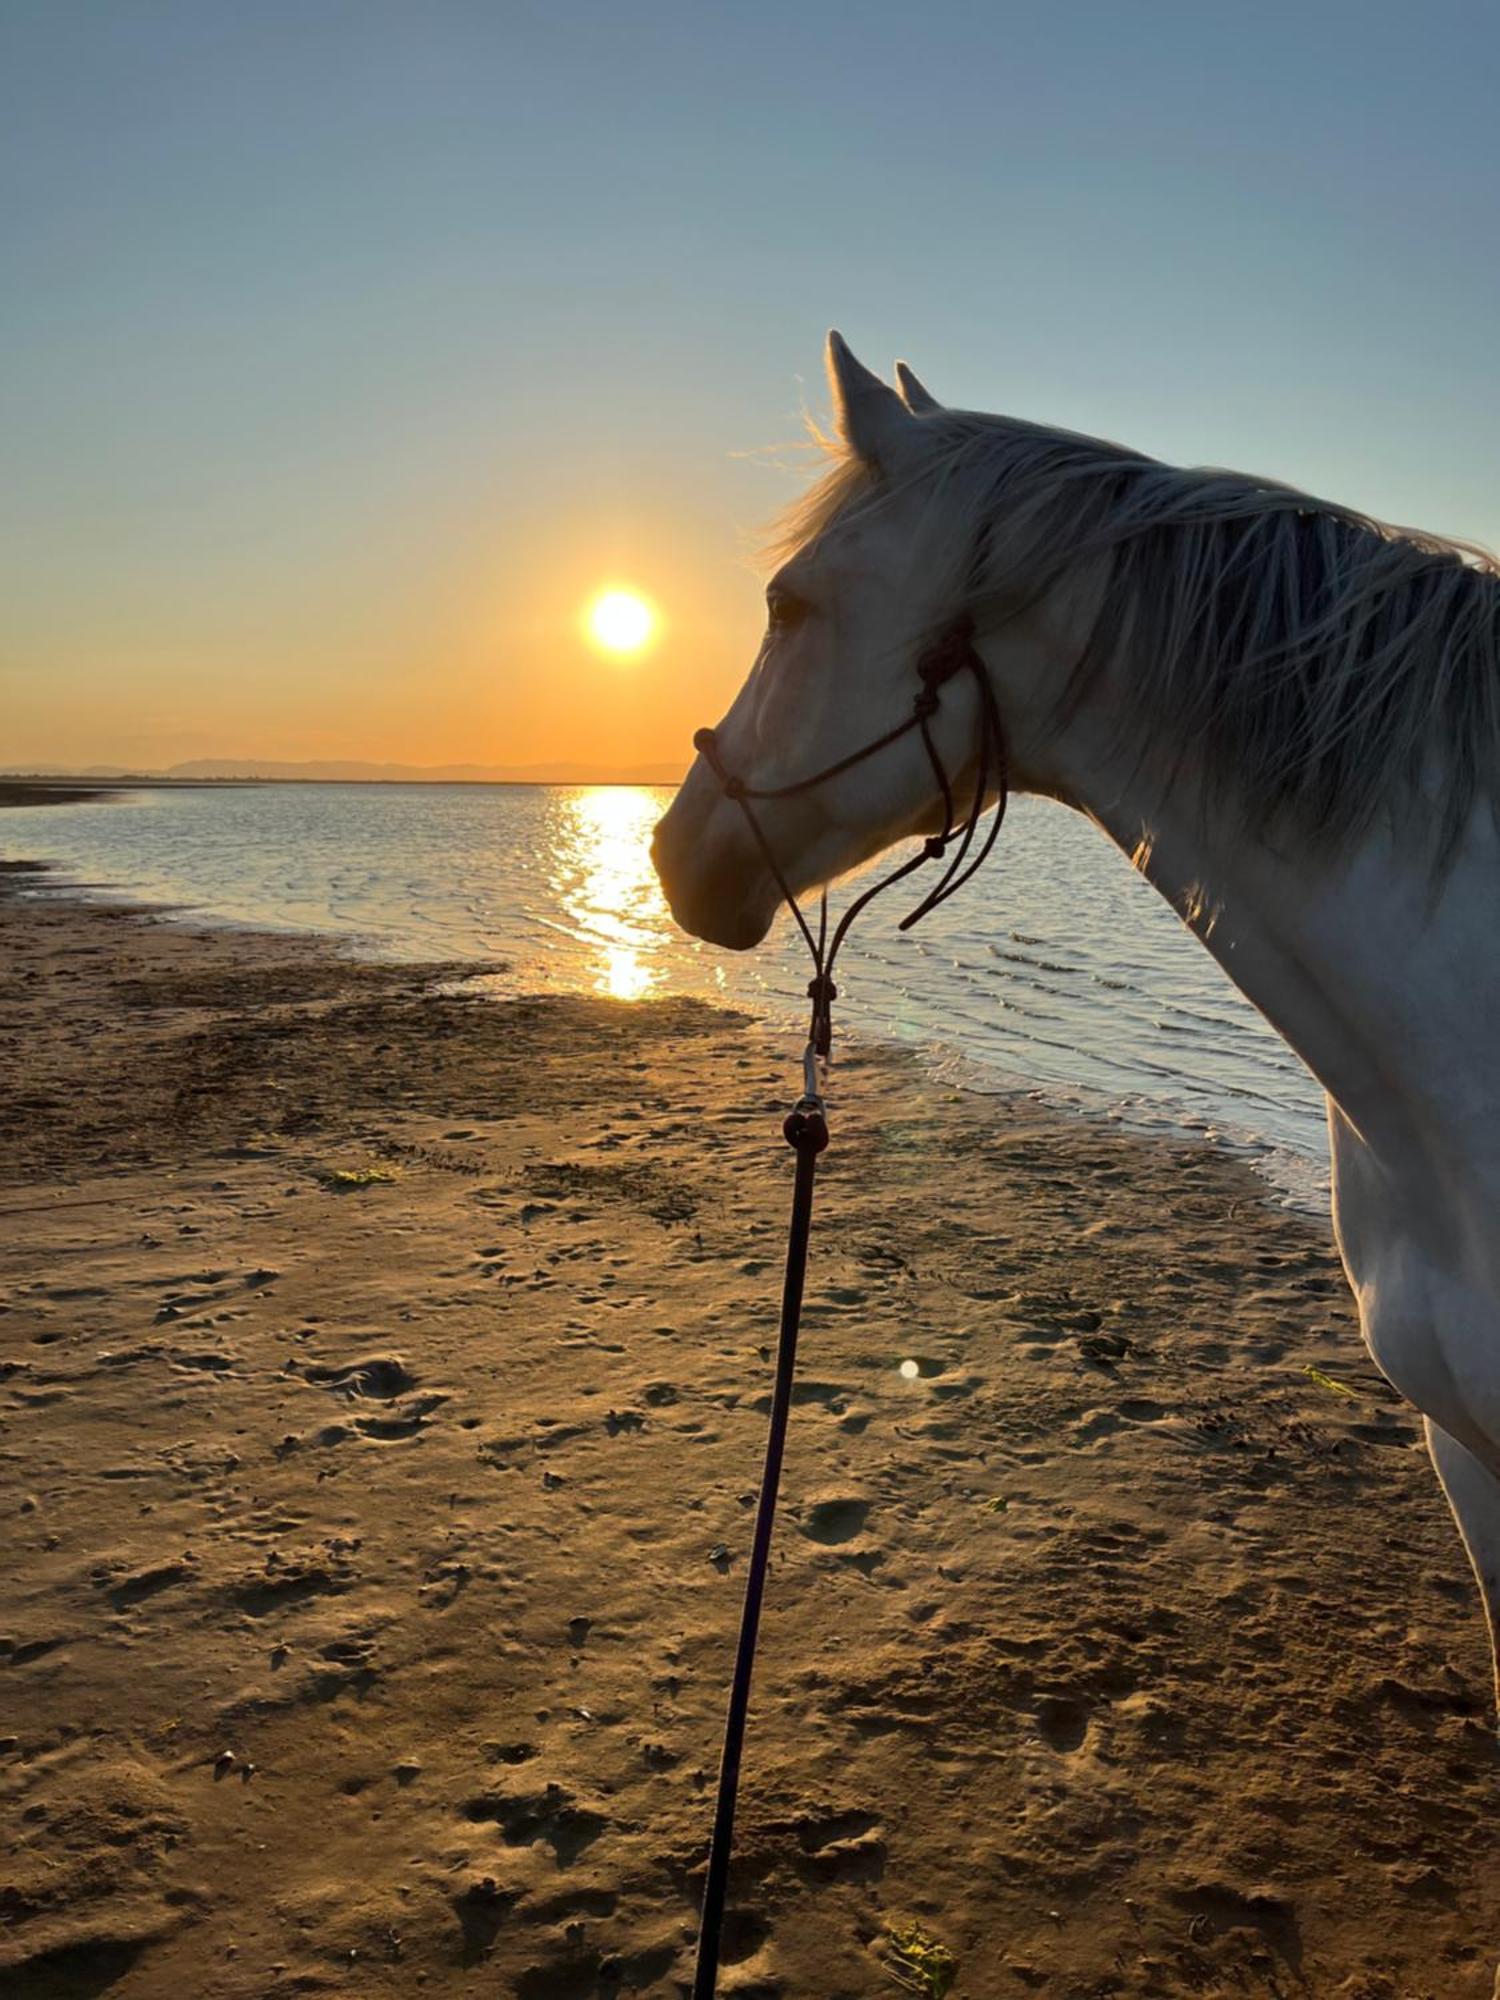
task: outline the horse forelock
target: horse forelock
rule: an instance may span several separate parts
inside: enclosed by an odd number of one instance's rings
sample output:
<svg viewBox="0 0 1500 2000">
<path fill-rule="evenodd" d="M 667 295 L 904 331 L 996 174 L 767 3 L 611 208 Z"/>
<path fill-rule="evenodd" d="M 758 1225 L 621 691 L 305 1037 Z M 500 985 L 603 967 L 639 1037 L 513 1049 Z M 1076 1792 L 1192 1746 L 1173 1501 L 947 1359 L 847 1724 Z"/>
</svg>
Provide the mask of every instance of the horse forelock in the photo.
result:
<svg viewBox="0 0 1500 2000">
<path fill-rule="evenodd" d="M 1450 856 L 1478 798 L 1500 801 L 1500 562 L 1476 545 L 1397 526 L 1280 483 L 1215 468 L 1177 468 L 1104 441 L 1009 418 L 946 410 L 920 420 L 932 443 L 908 480 L 882 478 L 839 442 L 818 438 L 833 460 L 827 475 L 778 521 L 767 552 L 785 562 L 841 522 L 920 485 L 944 615 L 966 607 L 993 624 L 1054 587 L 1087 558 L 1108 555 L 1109 579 L 1087 643 L 1056 705 L 1059 724 L 1107 682 L 1122 693 L 1120 724 L 1168 770 L 1191 765 L 1198 782 L 1256 832 L 1287 823 L 1324 845 L 1344 843 L 1388 809 L 1431 846 L 1436 863 Z"/>
</svg>

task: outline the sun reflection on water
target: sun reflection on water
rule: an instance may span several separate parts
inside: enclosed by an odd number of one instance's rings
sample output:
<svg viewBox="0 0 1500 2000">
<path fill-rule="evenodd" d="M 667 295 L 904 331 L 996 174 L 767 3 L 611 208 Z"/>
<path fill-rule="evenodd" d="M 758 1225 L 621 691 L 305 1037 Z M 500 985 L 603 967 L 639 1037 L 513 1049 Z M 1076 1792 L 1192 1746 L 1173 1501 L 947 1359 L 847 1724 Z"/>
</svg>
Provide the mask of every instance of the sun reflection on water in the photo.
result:
<svg viewBox="0 0 1500 2000">
<path fill-rule="evenodd" d="M 669 920 L 649 856 L 650 835 L 662 808 L 661 800 L 648 789 L 622 786 L 572 791 L 561 797 L 562 820 L 558 843 L 560 864 L 553 884 L 563 908 L 589 951 L 593 991 L 629 1002 L 646 997 L 663 983 L 658 954 Z"/>
</svg>

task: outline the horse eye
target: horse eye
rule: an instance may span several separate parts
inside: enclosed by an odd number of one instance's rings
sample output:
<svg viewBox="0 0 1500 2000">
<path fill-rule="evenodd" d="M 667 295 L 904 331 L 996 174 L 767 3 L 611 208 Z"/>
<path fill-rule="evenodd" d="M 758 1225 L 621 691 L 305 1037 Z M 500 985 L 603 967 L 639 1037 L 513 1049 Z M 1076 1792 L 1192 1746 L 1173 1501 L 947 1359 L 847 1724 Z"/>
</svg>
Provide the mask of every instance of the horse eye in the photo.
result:
<svg viewBox="0 0 1500 2000">
<path fill-rule="evenodd" d="M 768 628 L 774 633 L 783 632 L 794 628 L 804 620 L 810 608 L 805 601 L 788 592 L 778 591 L 767 596 Z"/>
</svg>

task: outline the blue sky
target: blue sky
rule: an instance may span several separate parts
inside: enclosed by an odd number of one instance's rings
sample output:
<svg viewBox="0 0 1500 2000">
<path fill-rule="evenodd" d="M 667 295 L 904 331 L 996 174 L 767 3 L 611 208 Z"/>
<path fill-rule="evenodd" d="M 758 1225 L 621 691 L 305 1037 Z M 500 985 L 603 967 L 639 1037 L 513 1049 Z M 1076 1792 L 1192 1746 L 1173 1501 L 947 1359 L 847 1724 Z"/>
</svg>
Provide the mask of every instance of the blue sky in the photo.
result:
<svg viewBox="0 0 1500 2000">
<path fill-rule="evenodd" d="M 0 664 L 16 737 L 0 759 L 161 761 L 198 754 L 455 756 L 509 762 L 563 754 L 582 705 L 623 757 L 670 756 L 744 672 L 759 616 L 743 536 L 788 493 L 793 475 L 754 453 L 796 435 L 802 396 L 822 407 L 821 334 L 837 323 L 872 365 L 908 357 L 940 396 L 1111 435 L 1177 460 L 1240 464 L 1439 530 L 1500 542 L 1500 256 L 1500 10 L 1475 6 L 927 5 L 454 4 L 456 0 L 0 1 L 0 314 L 6 362 L 0 382 Z M 599 577 L 625 575 L 657 595 L 668 618 L 660 652 L 631 689 L 579 653 L 570 606 Z"/>
</svg>

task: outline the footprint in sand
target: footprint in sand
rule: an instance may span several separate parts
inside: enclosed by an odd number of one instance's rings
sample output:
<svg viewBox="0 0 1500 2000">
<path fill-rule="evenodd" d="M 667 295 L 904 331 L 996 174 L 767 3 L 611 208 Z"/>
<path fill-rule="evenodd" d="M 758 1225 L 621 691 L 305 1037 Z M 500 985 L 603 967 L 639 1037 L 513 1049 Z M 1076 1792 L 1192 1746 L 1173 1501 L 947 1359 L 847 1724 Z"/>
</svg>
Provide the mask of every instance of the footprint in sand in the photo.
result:
<svg viewBox="0 0 1500 2000">
<path fill-rule="evenodd" d="M 609 1821 L 601 1814 L 579 1804 L 561 1784 L 549 1783 L 541 1791 L 509 1796 L 493 1792 L 477 1795 L 464 1803 L 462 1816 L 474 1823 L 492 1822 L 498 1827 L 507 1846 L 531 1846 L 542 1842 L 552 1847 L 559 1868 L 569 1867 L 605 1830 Z"/>
<path fill-rule="evenodd" d="M 770 1940 L 772 1933 L 771 1923 L 761 1911 L 751 1908 L 729 1908 L 724 1915 L 721 1944 L 721 1960 L 728 1965 L 739 1965 L 756 1956 Z"/>
<path fill-rule="evenodd" d="M 184 1370 L 214 1373 L 230 1371 L 239 1356 L 233 1353 L 225 1353 L 213 1350 L 203 1351 L 175 1350 L 168 1356 L 172 1366 Z"/>
<path fill-rule="evenodd" d="M 424 1428 L 429 1417 L 448 1400 L 442 1393 L 431 1392 L 426 1395 L 415 1398 L 384 1416 L 368 1415 L 354 1417 L 355 1428 L 365 1437 L 379 1441 L 392 1441 L 414 1436 Z"/>
<path fill-rule="evenodd" d="M 482 1747 L 486 1756 L 491 1761 L 513 1766 L 531 1761 L 540 1754 L 538 1747 L 528 1742 L 521 1741 L 509 1743 L 486 1742 Z"/>
<path fill-rule="evenodd" d="M 1071 1696 L 1055 1694 L 1040 1696 L 1034 1712 L 1039 1732 L 1050 1748 L 1061 1754 L 1072 1754 L 1082 1747 L 1088 1732 L 1090 1718 L 1088 1708 Z"/>
<path fill-rule="evenodd" d="M 1161 1422 L 1170 1415 L 1163 1405 L 1149 1398 L 1127 1398 L 1110 1408 L 1095 1409 L 1086 1415 L 1073 1435 L 1074 1447 L 1091 1445 L 1112 1437 L 1124 1430 L 1150 1426 Z"/>
<path fill-rule="evenodd" d="M 520 1974 L 514 1989 L 516 2000 L 595 2000 L 595 1995 L 660 1989 L 660 1984 L 678 1957 L 677 1946 L 670 1944 L 646 1948 L 627 1954 L 603 1954 L 566 1935 L 555 1955 L 528 1967 Z M 735 1990 L 747 2000 L 753 2000 L 752 1990 L 741 1986 Z"/>
<path fill-rule="evenodd" d="M 801 1854 L 792 1858 L 799 1872 L 814 1881 L 870 1882 L 879 1880 L 886 1868 L 887 1848 L 876 1814 L 862 1810 L 814 1812 L 798 1819 L 794 1829 Z"/>
<path fill-rule="evenodd" d="M 344 1365 L 310 1364 L 303 1371 L 305 1380 L 349 1397 L 388 1399 L 398 1397 L 416 1386 L 416 1378 L 398 1357 L 379 1356 Z"/>
<path fill-rule="evenodd" d="M 111 1607 L 124 1610 L 178 1584 L 188 1581 L 196 1575 L 196 1559 L 188 1556 L 181 1561 L 169 1561 L 122 1575 L 102 1574 L 94 1578 L 97 1587 L 105 1590 Z"/>
<path fill-rule="evenodd" d="M 329 1550 L 282 1555 L 273 1550 L 261 1565 L 231 1580 L 225 1590 L 231 1601 L 252 1616 L 259 1617 L 315 1597 L 340 1594 L 352 1587 L 356 1579 L 349 1561 L 341 1551 Z"/>
<path fill-rule="evenodd" d="M 853 1540 L 864 1533 L 870 1510 L 870 1502 L 854 1496 L 830 1496 L 815 1501 L 805 1510 L 800 1526 L 805 1536 L 824 1545 L 839 1545 Z"/>
<path fill-rule="evenodd" d="M 793 1407 L 802 1407 L 812 1404 L 819 1404 L 835 1415 L 842 1415 L 847 1408 L 850 1391 L 847 1385 L 807 1378 L 794 1380 L 790 1401 Z M 752 1413 L 763 1416 L 769 1414 L 773 1397 L 768 1393 L 755 1398 L 748 1406 Z"/>
<path fill-rule="evenodd" d="M 452 1906 L 459 1921 L 462 1940 L 460 1955 L 461 1966 L 470 1967 L 482 1963 L 489 1955 L 505 1918 L 524 1892 L 516 1889 L 504 1889 L 489 1875 L 472 1883 L 452 1899 Z"/>
</svg>

